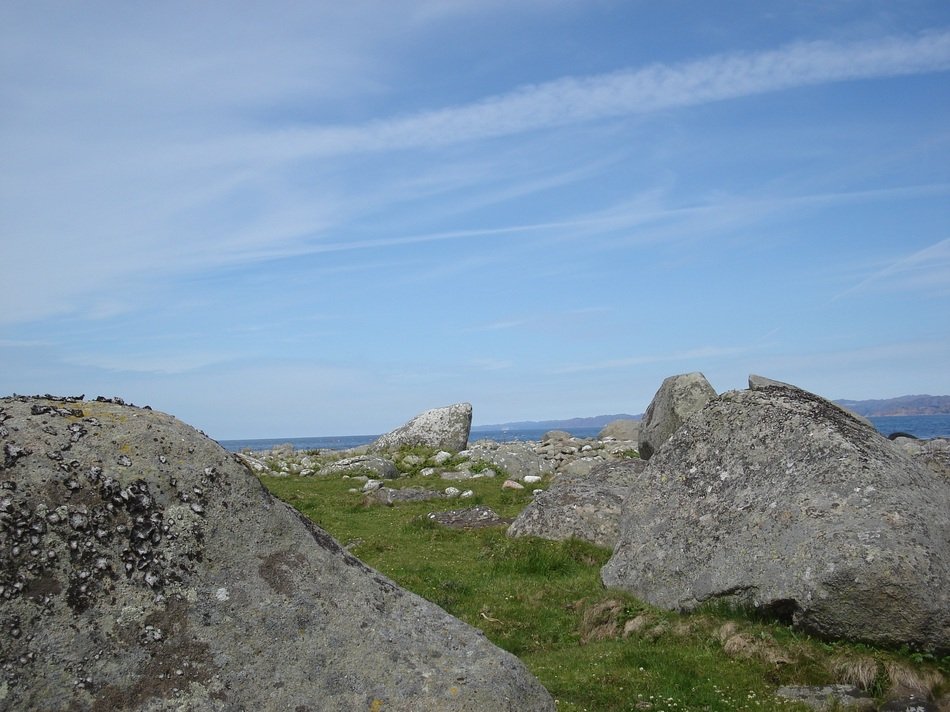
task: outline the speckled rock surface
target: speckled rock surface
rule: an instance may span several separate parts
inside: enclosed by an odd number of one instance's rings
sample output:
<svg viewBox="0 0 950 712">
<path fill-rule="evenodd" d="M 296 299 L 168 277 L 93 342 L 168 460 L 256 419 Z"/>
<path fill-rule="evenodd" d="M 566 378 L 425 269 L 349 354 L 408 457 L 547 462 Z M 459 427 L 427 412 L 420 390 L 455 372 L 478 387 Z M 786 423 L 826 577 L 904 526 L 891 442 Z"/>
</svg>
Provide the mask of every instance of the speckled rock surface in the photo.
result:
<svg viewBox="0 0 950 712">
<path fill-rule="evenodd" d="M 459 452 L 467 447 L 472 418 L 472 406 L 468 403 L 459 403 L 450 406 L 428 410 L 418 415 L 404 425 L 378 438 L 369 448 L 374 451 L 384 451 L 397 450 L 401 447 L 418 445 L 455 452 Z"/>
<path fill-rule="evenodd" d="M 200 433 L 167 415 L 111 403 L 0 398 L 0 709 L 87 710 L 554 710 L 553 700 L 517 659 L 490 644 L 479 632 L 396 585 L 344 551 L 329 535 L 271 496 L 236 458 Z"/>
<path fill-rule="evenodd" d="M 638 451 L 641 458 L 648 460 L 662 447 L 688 417 L 699 410 L 710 400 L 716 397 L 716 392 L 701 372 L 666 377 L 648 407 L 641 421 L 639 432 Z"/>
<path fill-rule="evenodd" d="M 613 549 L 617 542 L 622 506 L 637 473 L 644 469 L 646 463 L 636 458 L 598 465 L 587 475 L 558 475 L 546 490 L 537 494 L 534 499 L 519 515 L 507 530 L 508 536 L 534 536 L 557 541 L 575 538 Z"/>
<path fill-rule="evenodd" d="M 946 651 L 950 648 L 950 492 L 947 480 L 920 466 L 886 439 L 834 404 L 797 388 L 775 387 L 722 394 L 689 419 L 652 459 L 624 505 L 619 542 L 601 577 L 608 586 L 623 588 L 659 607 L 689 609 L 716 597 L 753 605 L 821 636 Z"/>
</svg>

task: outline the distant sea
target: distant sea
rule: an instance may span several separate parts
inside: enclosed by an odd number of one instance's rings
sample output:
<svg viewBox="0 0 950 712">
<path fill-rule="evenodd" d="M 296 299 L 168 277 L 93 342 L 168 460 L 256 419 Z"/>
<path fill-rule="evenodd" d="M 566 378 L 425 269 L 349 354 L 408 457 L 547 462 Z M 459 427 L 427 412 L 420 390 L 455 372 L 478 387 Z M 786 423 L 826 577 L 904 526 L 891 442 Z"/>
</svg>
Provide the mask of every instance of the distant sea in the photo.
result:
<svg viewBox="0 0 950 712">
<path fill-rule="evenodd" d="M 265 439 L 223 440 L 218 442 L 230 452 L 239 452 L 244 450 L 265 451 L 279 445 L 290 444 L 297 450 L 342 450 L 368 444 L 374 441 L 379 435 L 354 435 L 350 436 L 308 437 Z M 922 439 L 938 437 L 950 437 L 950 415 L 929 415 L 925 416 L 885 416 L 868 418 L 885 437 L 895 432 L 907 433 Z M 538 441 L 549 429 L 528 429 L 524 430 L 472 430 L 470 442 L 486 439 L 498 442 L 523 441 Z M 563 429 L 578 438 L 593 438 L 599 433 L 602 427 L 567 427 Z"/>
</svg>

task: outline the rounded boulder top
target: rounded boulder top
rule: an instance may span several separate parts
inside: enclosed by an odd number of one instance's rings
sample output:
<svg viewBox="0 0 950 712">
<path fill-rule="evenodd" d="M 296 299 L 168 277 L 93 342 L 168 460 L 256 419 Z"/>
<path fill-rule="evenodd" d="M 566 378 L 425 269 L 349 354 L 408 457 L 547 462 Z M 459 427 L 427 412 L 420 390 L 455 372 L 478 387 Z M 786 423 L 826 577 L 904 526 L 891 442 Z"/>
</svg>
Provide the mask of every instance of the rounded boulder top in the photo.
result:
<svg viewBox="0 0 950 712">
<path fill-rule="evenodd" d="M 428 410 L 416 416 L 402 426 L 378 438 L 369 448 L 374 451 L 386 451 L 397 450 L 402 447 L 422 446 L 454 452 L 459 452 L 466 449 L 471 429 L 472 415 L 472 406 L 468 403 L 458 403 L 453 405 Z"/>
</svg>

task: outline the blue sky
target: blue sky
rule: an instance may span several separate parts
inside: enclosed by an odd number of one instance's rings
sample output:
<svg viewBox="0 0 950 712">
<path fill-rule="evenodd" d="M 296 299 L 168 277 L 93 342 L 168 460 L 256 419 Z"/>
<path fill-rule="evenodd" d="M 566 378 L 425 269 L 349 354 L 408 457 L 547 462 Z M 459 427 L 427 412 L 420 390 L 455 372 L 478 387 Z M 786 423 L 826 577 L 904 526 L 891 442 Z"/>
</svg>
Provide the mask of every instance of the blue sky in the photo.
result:
<svg viewBox="0 0 950 712">
<path fill-rule="evenodd" d="M 950 5 L 941 1 L 663 2 L 596 0 L 417 0 L 246 3 L 30 2 L 0 4 L 0 392 L 114 395 L 172 413 L 219 439 L 386 432 L 426 408 L 469 400 L 477 423 L 642 411 L 666 375 L 701 370 L 719 391 L 742 387 L 750 371 L 792 382 L 833 399 L 950 393 Z"/>
</svg>

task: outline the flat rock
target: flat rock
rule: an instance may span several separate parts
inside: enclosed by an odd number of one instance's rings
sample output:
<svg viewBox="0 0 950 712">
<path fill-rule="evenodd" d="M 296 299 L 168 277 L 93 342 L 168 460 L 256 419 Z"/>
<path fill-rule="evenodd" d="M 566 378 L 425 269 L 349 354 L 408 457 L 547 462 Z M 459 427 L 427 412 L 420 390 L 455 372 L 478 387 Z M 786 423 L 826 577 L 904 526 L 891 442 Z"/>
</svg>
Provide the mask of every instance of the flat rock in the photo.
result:
<svg viewBox="0 0 950 712">
<path fill-rule="evenodd" d="M 202 434 L 167 415 L 108 402 L 64 402 L 51 399 L 5 398 L 0 400 L 0 592 L 3 628 L 0 637 L 0 708 L 15 710 L 333 710 L 554 710 L 553 700 L 517 659 L 488 642 L 481 633 L 405 590 L 343 550 L 326 532 L 271 496 L 239 460 Z"/>
<path fill-rule="evenodd" d="M 387 487 L 381 487 L 367 493 L 363 498 L 364 504 L 380 504 L 388 506 L 392 506 L 397 503 L 418 502 L 444 498 L 444 494 L 440 492 L 416 487 L 412 487 L 396 489 Z"/>
<path fill-rule="evenodd" d="M 837 684 L 822 686 L 789 686 L 779 687 L 776 691 L 776 696 L 788 700 L 800 702 L 820 712 L 835 710 L 847 710 L 853 712 L 872 712 L 877 708 L 874 699 L 854 686 Z"/>
<path fill-rule="evenodd" d="M 392 479 L 400 477 L 401 473 L 393 462 L 381 457 L 370 455 L 360 455 L 340 460 L 329 464 L 317 472 L 318 476 L 367 475 L 375 478 Z"/>
<path fill-rule="evenodd" d="M 648 407 L 640 424 L 638 450 L 640 457 L 646 460 L 650 459 L 657 450 L 663 446 L 689 416 L 698 411 L 710 400 L 716 397 L 716 392 L 701 372 L 670 376 L 664 380 Z"/>
<path fill-rule="evenodd" d="M 459 403 L 450 406 L 428 410 L 416 416 L 404 425 L 378 438 L 369 448 L 373 451 L 392 451 L 404 447 L 423 446 L 453 452 L 458 452 L 466 449 L 471 428 L 472 406 L 468 403 Z"/>
<path fill-rule="evenodd" d="M 618 544 L 602 575 L 603 581 L 661 607 L 688 610 L 714 598 L 751 606 L 820 636 L 945 652 L 950 644 L 950 483 L 920 466 L 874 430 L 829 401 L 792 387 L 771 387 L 763 390 L 733 391 L 716 398 L 689 419 L 655 455 L 633 486 L 636 494 L 625 501 Z"/>
<path fill-rule="evenodd" d="M 446 527 L 468 529 L 507 525 L 511 520 L 502 518 L 488 506 L 478 505 L 470 508 L 452 510 L 437 512 L 432 512 L 427 515 L 428 519 Z"/>
</svg>

